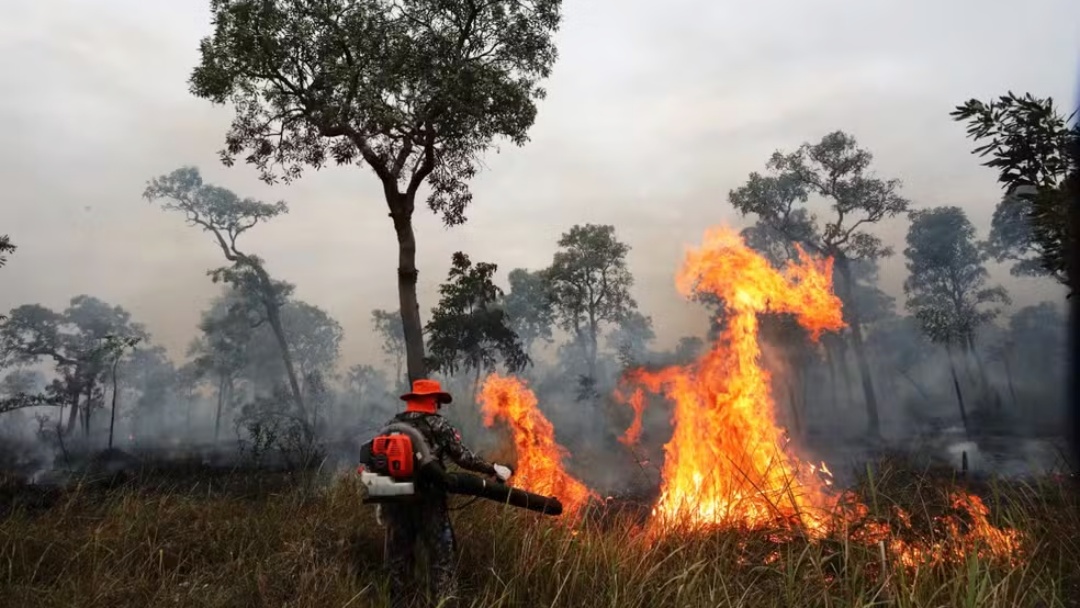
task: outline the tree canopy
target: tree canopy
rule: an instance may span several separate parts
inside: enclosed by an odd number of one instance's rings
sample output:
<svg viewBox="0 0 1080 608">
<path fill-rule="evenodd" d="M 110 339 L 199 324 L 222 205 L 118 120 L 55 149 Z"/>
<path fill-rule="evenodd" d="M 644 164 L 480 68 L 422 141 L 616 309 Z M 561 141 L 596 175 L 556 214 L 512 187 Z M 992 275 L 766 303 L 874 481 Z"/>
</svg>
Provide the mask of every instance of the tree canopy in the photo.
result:
<svg viewBox="0 0 1080 608">
<path fill-rule="evenodd" d="M 906 238 L 907 246 L 904 252 L 909 275 L 904 284 L 904 290 L 908 297 L 907 305 L 929 337 L 936 342 L 956 344 L 969 349 L 972 345 L 976 329 L 1001 313 L 998 306 L 1010 302 L 1003 287 L 986 285 L 989 274 L 984 265 L 986 254 L 980 250 L 975 239 L 975 229 L 961 208 L 946 206 L 912 212 L 912 220 Z"/>
<path fill-rule="evenodd" d="M 549 286 L 543 272 L 531 272 L 520 267 L 511 271 L 508 276 L 509 288 L 501 300 L 501 304 L 510 325 L 521 341 L 526 353 L 530 353 L 534 344 L 538 341 L 550 343 L 552 339 L 552 329 L 554 322 L 554 313 Z"/>
<path fill-rule="evenodd" d="M 1073 289 L 1067 275 L 1069 253 L 1072 240 L 1068 210 L 1072 200 L 1080 193 L 1080 164 L 1071 148 L 1080 145 L 1080 124 L 1072 123 L 1075 112 L 1067 116 L 1060 111 L 1051 98 L 1036 98 L 1029 93 L 1022 96 L 1010 92 L 988 102 L 972 99 L 956 107 L 951 113 L 954 120 L 966 123 L 968 137 L 980 143 L 972 152 L 987 159 L 982 165 L 998 170 L 998 181 L 1006 191 L 994 213 L 987 247 L 998 262 L 1013 261 L 1012 274 L 1050 276 Z"/>
<path fill-rule="evenodd" d="M 588 366 L 590 380 L 595 381 L 599 337 L 605 326 L 619 323 L 638 307 L 630 294 L 633 278 L 627 266 L 626 257 L 630 250 L 629 246 L 618 240 L 613 225 L 584 224 L 574 226 L 561 236 L 551 265 L 544 274 L 550 289 L 555 319 L 559 327 L 571 334 L 577 346 L 583 350 L 583 355 Z"/>
<path fill-rule="evenodd" d="M 460 369 L 478 372 L 493 370 L 500 360 L 510 373 L 520 371 L 531 363 L 518 337 L 509 326 L 507 316 L 499 304 L 504 295 L 493 279 L 498 265 L 483 262 L 473 263 L 464 253 L 458 252 L 452 255 L 452 262 L 447 281 L 440 288 L 440 301 L 426 327 L 430 357 L 428 365 L 431 370 L 453 375 Z"/>
<path fill-rule="evenodd" d="M 320 168 L 330 163 L 368 165 L 380 181 L 398 241 L 398 286 L 409 377 L 424 377 L 424 343 L 416 290 L 416 242 L 412 222 L 417 193 L 427 183 L 427 206 L 449 226 L 462 224 L 472 196 L 467 182 L 477 173 L 481 156 L 501 137 L 522 146 L 537 115 L 536 103 L 546 95 L 540 83 L 550 74 L 557 56 L 553 38 L 561 19 L 561 0 L 450 2 L 439 0 L 321 0 L 313 3 L 290 0 L 211 0 L 214 31 L 200 43 L 200 60 L 190 79 L 192 94 L 215 103 L 231 103 L 236 111 L 220 157 L 229 166 L 241 155 L 268 181 L 296 179 L 306 167 Z"/>
</svg>

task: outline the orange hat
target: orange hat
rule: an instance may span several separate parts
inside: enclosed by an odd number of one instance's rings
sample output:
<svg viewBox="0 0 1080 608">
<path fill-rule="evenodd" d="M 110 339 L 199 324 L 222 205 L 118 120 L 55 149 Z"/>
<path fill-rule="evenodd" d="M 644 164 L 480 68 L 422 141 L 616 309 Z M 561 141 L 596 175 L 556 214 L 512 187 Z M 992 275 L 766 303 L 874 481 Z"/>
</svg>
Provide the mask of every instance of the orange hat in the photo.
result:
<svg viewBox="0 0 1080 608">
<path fill-rule="evenodd" d="M 405 402 L 419 398 L 430 397 L 435 397 L 436 401 L 444 404 L 452 402 L 452 396 L 448 393 L 442 390 L 440 383 L 436 380 L 424 379 L 416 379 L 412 385 L 412 392 L 400 396 Z"/>
</svg>

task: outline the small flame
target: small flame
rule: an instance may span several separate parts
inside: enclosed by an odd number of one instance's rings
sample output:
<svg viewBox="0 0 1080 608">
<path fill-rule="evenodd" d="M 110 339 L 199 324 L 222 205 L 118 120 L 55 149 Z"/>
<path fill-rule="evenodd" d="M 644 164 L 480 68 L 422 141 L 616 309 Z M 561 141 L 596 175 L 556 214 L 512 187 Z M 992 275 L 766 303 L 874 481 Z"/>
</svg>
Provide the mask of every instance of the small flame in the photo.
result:
<svg viewBox="0 0 1080 608">
<path fill-rule="evenodd" d="M 554 428 L 538 408 L 536 397 L 523 380 L 492 374 L 485 381 L 478 396 L 481 405 L 485 426 L 491 427 L 497 418 L 501 418 L 510 427 L 517 456 L 517 467 L 512 483 L 521 488 L 534 493 L 556 497 L 562 502 L 565 514 L 572 518 L 591 498 L 597 497 L 584 484 L 567 473 L 563 466 L 563 460 L 569 457 L 569 453 L 555 441 Z"/>
</svg>

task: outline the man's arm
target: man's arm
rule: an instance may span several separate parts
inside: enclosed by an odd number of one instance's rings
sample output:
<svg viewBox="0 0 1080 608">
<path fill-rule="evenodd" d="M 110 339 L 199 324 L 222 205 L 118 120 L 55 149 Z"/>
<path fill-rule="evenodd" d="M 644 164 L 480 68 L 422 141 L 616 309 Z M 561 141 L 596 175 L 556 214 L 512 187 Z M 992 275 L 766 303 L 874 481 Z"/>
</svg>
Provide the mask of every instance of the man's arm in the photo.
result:
<svg viewBox="0 0 1080 608">
<path fill-rule="evenodd" d="M 494 466 L 467 448 L 462 442 L 460 433 L 448 422 L 443 417 L 431 417 L 432 429 L 443 446 L 446 454 L 457 464 L 463 468 L 475 472 L 490 475 L 496 474 Z"/>
</svg>

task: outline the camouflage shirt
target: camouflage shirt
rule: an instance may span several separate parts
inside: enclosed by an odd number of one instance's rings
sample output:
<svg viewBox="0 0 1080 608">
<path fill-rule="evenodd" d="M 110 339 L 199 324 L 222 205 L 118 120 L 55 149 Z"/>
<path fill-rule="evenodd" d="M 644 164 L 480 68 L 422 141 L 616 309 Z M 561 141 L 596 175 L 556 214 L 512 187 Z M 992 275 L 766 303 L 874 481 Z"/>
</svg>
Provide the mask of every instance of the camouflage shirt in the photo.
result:
<svg viewBox="0 0 1080 608">
<path fill-rule="evenodd" d="M 394 417 L 394 422 L 404 422 L 418 429 L 429 442 L 434 456 L 439 462 L 445 464 L 445 458 L 448 457 L 459 466 L 467 470 L 488 475 L 494 475 L 495 471 L 493 465 L 477 455 L 463 444 L 460 433 L 441 415 L 416 412 L 404 412 Z"/>
</svg>

